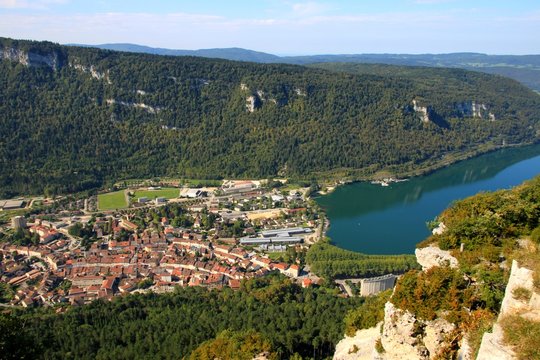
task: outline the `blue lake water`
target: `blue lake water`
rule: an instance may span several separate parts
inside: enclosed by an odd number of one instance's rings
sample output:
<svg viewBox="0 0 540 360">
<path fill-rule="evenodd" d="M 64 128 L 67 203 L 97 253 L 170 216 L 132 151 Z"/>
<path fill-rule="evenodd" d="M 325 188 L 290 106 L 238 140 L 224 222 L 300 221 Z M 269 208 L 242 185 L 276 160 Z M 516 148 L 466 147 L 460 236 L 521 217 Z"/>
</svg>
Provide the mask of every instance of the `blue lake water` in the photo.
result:
<svg viewBox="0 0 540 360">
<path fill-rule="evenodd" d="M 425 239 L 429 234 L 426 223 L 434 218 L 454 201 L 470 196 L 482 191 L 489 191 L 507 188 L 517 185 L 540 174 L 540 144 L 522 148 L 508 148 L 460 162 L 425 176 L 413 178 L 406 182 L 394 183 L 387 187 L 364 182 L 355 183 L 339 187 L 331 194 L 317 198 L 317 202 L 325 209 L 330 222 L 330 228 L 327 234 L 335 245 L 350 250 L 371 254 L 392 254 L 413 253 L 417 243 Z"/>
</svg>

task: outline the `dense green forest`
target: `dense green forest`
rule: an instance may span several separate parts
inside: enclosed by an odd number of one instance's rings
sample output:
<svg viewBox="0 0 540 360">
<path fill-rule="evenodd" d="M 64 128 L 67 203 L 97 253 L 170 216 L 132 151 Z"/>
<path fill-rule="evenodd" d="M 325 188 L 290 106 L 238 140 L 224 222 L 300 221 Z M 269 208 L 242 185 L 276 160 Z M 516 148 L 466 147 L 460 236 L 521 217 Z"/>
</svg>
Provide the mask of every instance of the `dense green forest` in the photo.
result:
<svg viewBox="0 0 540 360">
<path fill-rule="evenodd" d="M 163 176 L 206 178 L 235 177 L 265 177 L 278 174 L 298 178 L 344 177 L 358 178 L 386 168 L 398 173 L 436 164 L 444 155 L 482 151 L 502 145 L 536 141 L 540 114 L 540 97 L 516 82 L 502 77 L 459 70 L 432 70 L 420 78 L 390 74 L 354 74 L 280 64 L 259 64 L 190 57 L 175 57 L 116 52 L 97 49 L 61 46 L 51 43 L 0 39 L 0 53 L 4 58 L 0 63 L 0 157 L 2 164 L 0 179 L 0 196 L 28 193 L 62 193 L 94 188 L 118 179 Z M 483 105 L 496 117 L 495 121 L 467 116 L 459 109 L 473 101 Z M 430 109 L 432 121 L 424 124 L 411 105 L 413 99 Z M 254 111 L 248 112 L 246 99 L 252 96 Z"/>
<path fill-rule="evenodd" d="M 536 91 L 540 91 L 540 55 L 490 55 L 479 53 L 420 54 L 355 54 L 333 55 L 281 56 L 239 48 L 228 48 L 189 50 L 179 50 L 155 48 L 133 44 L 103 44 L 94 46 L 102 49 L 133 52 L 164 55 L 187 56 L 196 56 L 265 63 L 282 63 L 303 65 L 325 63 L 347 63 L 380 64 L 407 66 L 423 66 L 457 68 L 505 76 L 516 80 Z"/>
<path fill-rule="evenodd" d="M 306 260 L 311 270 L 318 275 L 327 278 L 368 277 L 383 275 L 391 273 L 398 274 L 403 273 L 409 270 L 419 268 L 414 255 L 369 255 L 343 249 L 330 244 L 326 242 L 318 242 L 310 247 L 307 253 Z"/>
<path fill-rule="evenodd" d="M 302 288 L 281 277 L 266 277 L 245 282 L 241 290 L 234 291 L 229 288 L 210 291 L 203 288 L 178 288 L 176 292 L 168 294 L 131 295 L 107 301 L 97 301 L 85 306 L 71 308 L 63 314 L 57 314 L 51 309 L 40 309 L 16 312 L 11 315 L 0 315 L 0 347 L 3 355 L 12 354 L 13 358 L 52 359 L 178 359 L 192 355 L 192 359 L 200 359 L 220 348 L 228 349 L 241 348 L 243 352 L 269 351 L 279 358 L 289 358 L 296 354 L 305 358 L 326 358 L 332 356 L 336 343 L 342 338 L 344 331 L 344 318 L 347 312 L 361 305 L 365 299 L 357 298 L 345 299 L 326 289 Z M 229 331 L 230 339 L 223 339 L 223 331 Z"/>
</svg>

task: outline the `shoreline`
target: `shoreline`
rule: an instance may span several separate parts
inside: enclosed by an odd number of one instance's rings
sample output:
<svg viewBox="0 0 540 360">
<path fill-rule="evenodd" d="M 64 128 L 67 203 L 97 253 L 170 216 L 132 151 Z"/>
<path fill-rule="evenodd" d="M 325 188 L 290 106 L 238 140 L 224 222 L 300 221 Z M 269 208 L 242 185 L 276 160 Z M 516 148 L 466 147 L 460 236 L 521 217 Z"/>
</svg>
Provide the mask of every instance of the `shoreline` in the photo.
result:
<svg viewBox="0 0 540 360">
<path fill-rule="evenodd" d="M 393 172 L 388 168 L 382 169 L 369 175 L 347 178 L 341 178 L 340 180 L 327 178 L 323 185 L 329 189 L 326 191 L 318 191 L 314 197 L 329 195 L 339 187 L 356 183 L 365 182 L 381 182 L 385 180 L 391 180 L 387 182 L 396 182 L 407 181 L 419 177 L 429 175 L 435 172 L 464 161 L 469 160 L 484 155 L 506 149 L 524 148 L 530 146 L 540 145 L 540 141 L 531 143 L 501 145 L 482 150 L 478 150 L 461 154 L 462 155 L 453 153 L 445 155 L 445 159 L 448 156 L 455 156 L 455 159 L 445 160 L 442 159 L 432 164 L 414 170 Z"/>
</svg>

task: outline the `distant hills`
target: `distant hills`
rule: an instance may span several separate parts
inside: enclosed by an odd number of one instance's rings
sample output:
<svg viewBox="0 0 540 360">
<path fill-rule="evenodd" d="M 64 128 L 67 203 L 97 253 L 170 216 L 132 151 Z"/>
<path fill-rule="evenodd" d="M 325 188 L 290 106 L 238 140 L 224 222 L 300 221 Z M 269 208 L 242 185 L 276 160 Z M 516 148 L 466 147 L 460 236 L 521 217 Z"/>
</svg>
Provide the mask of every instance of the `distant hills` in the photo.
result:
<svg viewBox="0 0 540 360">
<path fill-rule="evenodd" d="M 321 64 L 326 69 L 286 64 L 265 64 L 186 56 L 161 56 L 0 38 L 0 192 L 0 198 L 22 193 L 64 193 L 96 188 L 121 179 L 160 176 L 215 179 L 224 177 L 241 178 L 260 178 L 283 176 L 309 182 L 313 179 L 360 179 L 388 173 L 407 176 L 450 163 L 465 156 L 511 144 L 538 142 L 540 131 L 540 97 L 528 88 L 508 78 L 458 69 L 362 64 Z"/>
<path fill-rule="evenodd" d="M 239 48 L 219 48 L 211 49 L 189 50 L 179 50 L 160 48 L 156 48 L 134 44 L 124 43 L 116 43 L 114 44 L 104 44 L 92 46 L 75 44 L 76 46 L 93 47 L 108 50 L 152 54 L 157 55 L 180 56 L 193 56 L 241 61 L 246 61 L 262 63 L 278 63 L 282 62 L 280 57 L 272 54 Z"/>
<path fill-rule="evenodd" d="M 303 65 L 317 63 L 340 62 L 380 64 L 414 66 L 445 67 L 458 68 L 500 75 L 512 78 L 535 90 L 540 92 L 540 55 L 489 55 L 478 53 L 420 54 L 352 54 L 330 55 L 292 56 L 281 56 L 239 48 L 224 48 L 193 50 L 176 50 L 150 47 L 132 44 L 104 44 L 92 46 L 98 48 L 119 51 L 123 51 L 161 55 L 182 56 L 195 56 L 264 63 L 283 63 Z"/>
</svg>

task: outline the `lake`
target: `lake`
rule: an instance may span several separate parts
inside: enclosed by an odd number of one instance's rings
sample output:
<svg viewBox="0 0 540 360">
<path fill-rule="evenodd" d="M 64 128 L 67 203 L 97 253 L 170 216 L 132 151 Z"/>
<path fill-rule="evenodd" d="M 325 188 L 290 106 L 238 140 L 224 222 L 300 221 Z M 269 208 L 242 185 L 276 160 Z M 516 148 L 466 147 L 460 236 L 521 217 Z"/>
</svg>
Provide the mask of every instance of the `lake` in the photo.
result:
<svg viewBox="0 0 540 360">
<path fill-rule="evenodd" d="M 359 182 L 338 187 L 333 193 L 315 199 L 325 209 L 330 222 L 330 227 L 327 234 L 335 245 L 346 249 L 369 254 L 391 254 L 414 253 L 415 245 L 426 238 L 430 233 L 425 222 L 432 220 L 455 200 L 462 199 L 482 191 L 489 191 L 512 187 L 540 174 L 540 144 L 526 147 L 504 149 L 460 162 L 427 175 L 413 178 L 405 182 L 393 183 L 386 187 L 365 182 Z"/>
</svg>

